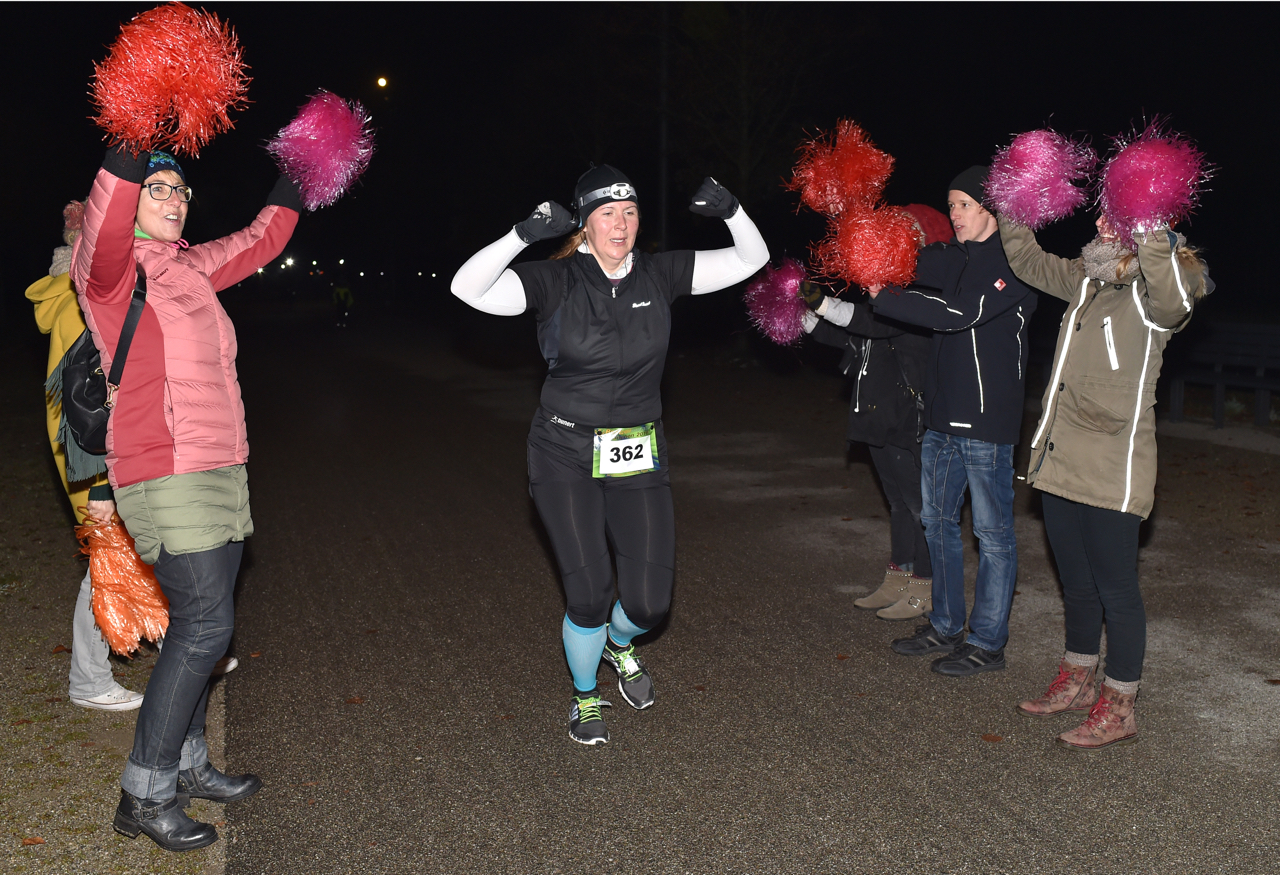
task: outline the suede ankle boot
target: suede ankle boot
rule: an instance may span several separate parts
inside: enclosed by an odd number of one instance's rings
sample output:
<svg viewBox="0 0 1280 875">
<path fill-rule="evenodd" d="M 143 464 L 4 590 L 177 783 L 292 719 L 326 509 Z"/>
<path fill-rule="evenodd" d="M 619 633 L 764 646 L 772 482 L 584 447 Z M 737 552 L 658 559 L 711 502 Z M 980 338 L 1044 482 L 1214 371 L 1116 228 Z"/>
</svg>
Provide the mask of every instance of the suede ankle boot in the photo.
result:
<svg viewBox="0 0 1280 875">
<path fill-rule="evenodd" d="M 1139 739 L 1134 714 L 1134 706 L 1137 693 L 1121 693 L 1103 682 L 1098 700 L 1093 706 L 1087 719 L 1078 727 L 1058 736 L 1055 743 L 1071 750 L 1094 751 L 1110 746 L 1134 743 Z"/>
<path fill-rule="evenodd" d="M 890 563 L 887 568 L 883 582 L 877 590 L 867 596 L 854 600 L 855 606 L 862 609 L 878 609 L 890 606 L 904 598 L 906 593 L 907 582 L 912 578 L 912 573 L 901 569 L 897 565 Z"/>
<path fill-rule="evenodd" d="M 262 782 L 256 775 L 250 774 L 231 776 L 223 774 L 206 761 L 202 766 L 180 771 L 178 777 L 177 791 L 179 802 L 184 808 L 188 806 L 191 798 L 201 798 L 220 803 L 232 802 L 247 798 L 262 788 Z"/>
<path fill-rule="evenodd" d="M 932 578 L 921 578 L 913 575 L 908 578 L 899 601 L 878 611 L 877 617 L 887 620 L 903 620 L 914 619 L 931 611 Z"/>
<path fill-rule="evenodd" d="M 121 799 L 112 825 L 116 831 L 130 838 L 136 838 L 140 833 L 144 833 L 163 849 L 178 852 L 192 850 L 208 846 L 218 839 L 217 831 L 212 825 L 192 820 L 185 813 L 176 797 L 162 802 L 137 798 L 122 790 Z"/>
<path fill-rule="evenodd" d="M 1037 699 L 1023 701 L 1017 706 L 1020 713 L 1033 717 L 1046 717 L 1065 712 L 1090 710 L 1099 697 L 1096 682 L 1096 666 L 1080 666 L 1063 659 L 1060 663 L 1057 676 L 1044 693 Z"/>
</svg>

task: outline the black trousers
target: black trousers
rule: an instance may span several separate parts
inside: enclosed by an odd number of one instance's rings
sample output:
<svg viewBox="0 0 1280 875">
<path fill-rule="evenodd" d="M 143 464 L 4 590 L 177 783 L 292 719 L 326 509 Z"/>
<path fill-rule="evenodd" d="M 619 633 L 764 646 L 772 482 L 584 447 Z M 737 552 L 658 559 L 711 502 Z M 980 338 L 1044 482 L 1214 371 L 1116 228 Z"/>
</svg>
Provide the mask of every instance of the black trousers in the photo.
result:
<svg viewBox="0 0 1280 875">
<path fill-rule="evenodd" d="M 921 486 L 921 449 L 918 444 L 912 449 L 888 445 L 882 447 L 868 446 L 869 451 L 890 508 L 891 538 L 891 562 L 900 566 L 911 564 L 915 574 L 925 578 L 932 577 L 931 559 L 921 520 L 922 501 Z"/>
<path fill-rule="evenodd" d="M 659 470 L 627 477 L 593 478 L 591 472 L 592 433 L 585 429 L 570 429 L 550 421 L 541 409 L 531 429 L 528 445 L 530 492 L 553 546 L 565 590 L 568 618 L 582 628 L 595 628 L 607 623 L 614 592 L 613 565 L 617 567 L 617 593 L 629 620 L 648 630 L 659 624 L 670 608 L 674 576 L 675 540 L 674 511 L 666 462 L 665 438 L 658 422 Z"/>
<path fill-rule="evenodd" d="M 1099 654 L 1104 621 L 1107 629 L 1106 676 L 1119 682 L 1133 682 L 1141 679 L 1146 640 L 1146 616 L 1138 579 L 1138 537 L 1141 520 L 1137 515 L 1085 505 L 1042 491 L 1043 516 L 1062 584 L 1065 610 L 1066 650 L 1082 654 Z"/>
</svg>

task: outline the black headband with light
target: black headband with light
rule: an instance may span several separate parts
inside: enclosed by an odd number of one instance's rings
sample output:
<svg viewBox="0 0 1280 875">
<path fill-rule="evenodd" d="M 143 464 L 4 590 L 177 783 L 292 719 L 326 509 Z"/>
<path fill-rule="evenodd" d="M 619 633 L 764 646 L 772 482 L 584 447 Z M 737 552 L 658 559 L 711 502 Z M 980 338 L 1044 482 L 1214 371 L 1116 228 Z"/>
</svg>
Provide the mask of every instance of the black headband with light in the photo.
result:
<svg viewBox="0 0 1280 875">
<path fill-rule="evenodd" d="M 636 196 L 635 188 L 629 183 L 616 183 L 609 186 L 593 190 L 578 197 L 575 202 L 575 209 L 581 210 L 583 206 L 594 201 L 603 200 L 621 201 L 626 200 L 634 200 Z"/>
</svg>

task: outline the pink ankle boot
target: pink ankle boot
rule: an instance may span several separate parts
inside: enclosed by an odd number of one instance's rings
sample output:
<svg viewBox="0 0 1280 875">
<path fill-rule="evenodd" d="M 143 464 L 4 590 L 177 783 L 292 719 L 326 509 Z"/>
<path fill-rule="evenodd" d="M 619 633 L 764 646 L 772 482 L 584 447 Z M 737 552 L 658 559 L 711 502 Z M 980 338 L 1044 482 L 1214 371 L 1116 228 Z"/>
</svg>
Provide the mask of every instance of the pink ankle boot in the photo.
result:
<svg viewBox="0 0 1280 875">
<path fill-rule="evenodd" d="M 1017 706 L 1020 713 L 1034 717 L 1046 717 L 1065 712 L 1090 710 L 1099 697 L 1095 678 L 1096 666 L 1079 666 L 1064 659 L 1060 662 L 1058 675 L 1043 694 L 1037 699 L 1023 701 Z"/>
<path fill-rule="evenodd" d="M 1057 736 L 1056 743 L 1060 746 L 1075 750 L 1092 751 L 1113 745 L 1122 745 L 1136 742 L 1138 733 L 1134 716 L 1134 705 L 1137 693 L 1125 694 L 1110 687 L 1104 682 L 1098 699 L 1091 710 L 1087 719 L 1079 727 Z"/>
</svg>

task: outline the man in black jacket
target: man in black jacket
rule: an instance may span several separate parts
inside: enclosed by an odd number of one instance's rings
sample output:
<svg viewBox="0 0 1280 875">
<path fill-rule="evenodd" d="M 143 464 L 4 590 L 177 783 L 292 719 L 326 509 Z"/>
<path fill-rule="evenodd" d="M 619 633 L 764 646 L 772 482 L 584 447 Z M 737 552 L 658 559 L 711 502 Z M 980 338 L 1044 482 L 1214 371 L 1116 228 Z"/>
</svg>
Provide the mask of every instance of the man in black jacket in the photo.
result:
<svg viewBox="0 0 1280 875">
<path fill-rule="evenodd" d="M 1013 520 L 1013 449 L 1019 438 L 1024 404 L 1028 323 L 1038 301 L 1034 292 L 1016 279 L 1005 258 L 995 216 L 980 205 L 988 168 L 975 165 L 951 182 L 948 203 L 955 239 L 920 251 L 916 280 L 909 286 L 868 289 L 877 314 L 934 330 L 924 389 L 926 431 L 922 449 L 923 520 L 933 565 L 932 610 L 913 636 L 893 641 L 893 651 L 905 655 L 944 654 L 932 663 L 933 671 L 954 677 L 1004 669 L 1009 614 L 1017 572 L 1017 551 Z M 968 637 L 964 634 L 966 612 L 960 515 L 967 487 L 972 498 L 973 530 L 979 541 L 979 565 Z"/>
</svg>

